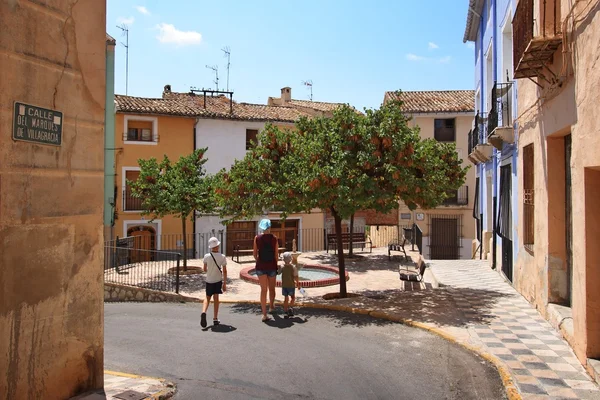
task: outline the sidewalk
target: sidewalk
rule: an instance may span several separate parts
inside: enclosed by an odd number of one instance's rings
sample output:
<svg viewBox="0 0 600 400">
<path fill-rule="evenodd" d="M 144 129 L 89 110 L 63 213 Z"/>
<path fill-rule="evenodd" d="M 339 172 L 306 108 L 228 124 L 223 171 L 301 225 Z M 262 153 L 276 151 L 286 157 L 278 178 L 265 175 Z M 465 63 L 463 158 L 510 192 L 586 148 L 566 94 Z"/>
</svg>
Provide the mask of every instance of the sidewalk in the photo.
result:
<svg viewBox="0 0 600 400">
<path fill-rule="evenodd" d="M 83 394 L 72 398 L 71 400 L 139 400 L 144 399 L 161 400 L 171 398 L 174 394 L 176 389 L 174 385 L 161 379 L 109 371 L 104 371 L 104 390 L 99 392 Z"/>
<path fill-rule="evenodd" d="M 328 303 L 353 311 L 371 311 L 372 316 L 380 316 L 430 329 L 491 357 L 504 367 L 523 398 L 527 400 L 568 399 L 600 399 L 600 390 L 586 373 L 569 346 L 554 329 L 523 297 L 484 262 L 476 260 L 437 261 L 430 261 L 430 271 L 440 285 L 439 289 L 416 291 L 386 290 L 353 298 L 333 300 Z M 323 300 L 312 299 L 307 301 L 316 305 Z"/>
</svg>

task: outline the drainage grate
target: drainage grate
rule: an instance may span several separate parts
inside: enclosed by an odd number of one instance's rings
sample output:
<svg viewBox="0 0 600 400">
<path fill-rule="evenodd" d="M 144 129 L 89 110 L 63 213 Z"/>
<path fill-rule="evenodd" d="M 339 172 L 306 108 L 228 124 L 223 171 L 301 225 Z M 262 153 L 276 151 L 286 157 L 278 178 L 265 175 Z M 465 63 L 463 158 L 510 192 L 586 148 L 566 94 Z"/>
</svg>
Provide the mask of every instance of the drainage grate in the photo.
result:
<svg viewBox="0 0 600 400">
<path fill-rule="evenodd" d="M 115 398 L 125 400 L 141 400 L 145 399 L 149 397 L 149 395 L 144 393 L 131 390 L 129 390 L 112 396 Z"/>
</svg>

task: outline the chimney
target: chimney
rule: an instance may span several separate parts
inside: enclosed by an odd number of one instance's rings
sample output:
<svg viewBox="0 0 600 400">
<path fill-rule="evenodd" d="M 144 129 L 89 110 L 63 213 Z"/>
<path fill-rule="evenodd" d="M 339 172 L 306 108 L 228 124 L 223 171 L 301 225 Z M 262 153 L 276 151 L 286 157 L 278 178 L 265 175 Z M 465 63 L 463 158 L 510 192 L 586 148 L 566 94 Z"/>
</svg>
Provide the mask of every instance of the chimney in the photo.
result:
<svg viewBox="0 0 600 400">
<path fill-rule="evenodd" d="M 171 93 L 171 85 L 168 84 L 164 86 L 164 91 L 162 92 L 166 94 Z"/>
<path fill-rule="evenodd" d="M 281 89 L 281 99 L 282 103 L 286 103 L 291 101 L 291 88 L 289 87 L 285 87 Z"/>
</svg>

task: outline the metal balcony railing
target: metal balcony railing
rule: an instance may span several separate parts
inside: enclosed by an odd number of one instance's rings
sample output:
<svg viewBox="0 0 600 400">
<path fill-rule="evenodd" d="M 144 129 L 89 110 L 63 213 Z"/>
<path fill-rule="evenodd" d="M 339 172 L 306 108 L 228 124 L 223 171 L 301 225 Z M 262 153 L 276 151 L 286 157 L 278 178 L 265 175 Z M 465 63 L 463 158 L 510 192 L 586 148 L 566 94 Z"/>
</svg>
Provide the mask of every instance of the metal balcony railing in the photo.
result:
<svg viewBox="0 0 600 400">
<path fill-rule="evenodd" d="M 473 137 L 473 130 L 470 130 L 468 134 L 468 153 L 469 155 L 473 152 L 474 146 L 475 148 Z"/>
<path fill-rule="evenodd" d="M 492 105 L 489 114 L 488 112 L 487 127 L 487 132 L 490 136 L 497 127 L 511 127 L 513 122 L 512 119 L 512 83 L 495 83 L 492 89 L 491 96 Z"/>
<path fill-rule="evenodd" d="M 456 191 L 448 194 L 448 197 L 444 201 L 443 205 L 468 205 L 468 186 L 466 185 L 461 187 Z"/>
<path fill-rule="evenodd" d="M 131 190 L 128 186 L 123 189 L 123 211 L 142 211 L 143 209 L 142 202 L 143 204 L 143 199 L 139 198 L 133 197 Z"/>
</svg>

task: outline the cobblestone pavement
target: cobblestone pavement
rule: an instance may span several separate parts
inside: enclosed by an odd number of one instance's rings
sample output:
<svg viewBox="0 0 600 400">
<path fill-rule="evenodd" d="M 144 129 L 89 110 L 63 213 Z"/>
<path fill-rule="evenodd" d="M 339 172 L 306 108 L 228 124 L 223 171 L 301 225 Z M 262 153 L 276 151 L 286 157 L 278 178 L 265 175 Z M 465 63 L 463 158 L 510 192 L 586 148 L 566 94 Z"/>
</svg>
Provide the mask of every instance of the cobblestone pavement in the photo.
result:
<svg viewBox="0 0 600 400">
<path fill-rule="evenodd" d="M 522 394 L 525 399 L 552 399 L 557 398 L 600 399 L 600 392 L 597 385 L 591 380 L 567 343 L 545 319 L 539 314 L 537 310 L 497 273 L 489 268 L 488 264 L 474 259 L 462 262 L 436 261 L 431 263 L 431 270 L 439 282 L 452 288 L 453 292 L 453 300 L 459 313 L 465 316 L 466 327 L 473 340 L 481 342 L 488 352 L 503 360 L 509 368 Z M 485 315 L 485 321 L 474 321 L 478 315 Z"/>
<path fill-rule="evenodd" d="M 166 399 L 172 397 L 175 391 L 174 386 L 160 379 L 121 373 L 104 371 L 104 390 L 99 392 L 86 394 L 74 397 L 70 400 L 110 400 L 139 399 L 140 397 L 146 399 Z M 127 397 L 127 393 L 132 394 L 136 391 L 139 396 L 131 397 Z"/>
</svg>

